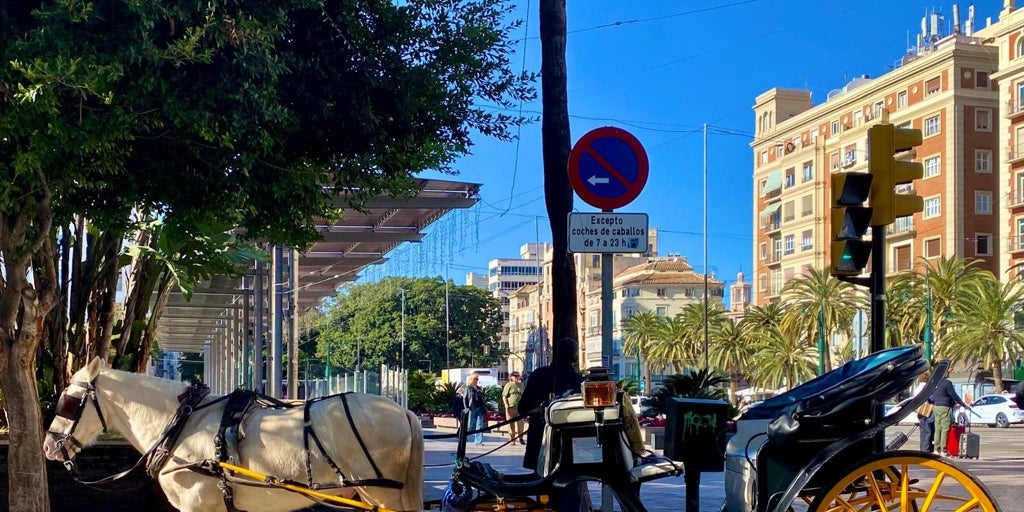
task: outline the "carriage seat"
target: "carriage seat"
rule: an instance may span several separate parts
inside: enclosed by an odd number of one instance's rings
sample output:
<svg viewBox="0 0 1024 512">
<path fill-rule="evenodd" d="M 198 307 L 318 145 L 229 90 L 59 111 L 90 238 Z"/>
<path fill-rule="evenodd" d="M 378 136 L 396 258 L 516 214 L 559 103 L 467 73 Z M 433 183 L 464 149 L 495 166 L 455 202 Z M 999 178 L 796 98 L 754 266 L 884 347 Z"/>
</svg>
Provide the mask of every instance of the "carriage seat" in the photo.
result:
<svg viewBox="0 0 1024 512">
<path fill-rule="evenodd" d="M 646 457 L 641 457 L 638 462 L 630 471 L 630 477 L 632 482 L 637 483 L 643 483 L 649 481 L 671 476 L 678 476 L 684 473 L 684 466 L 682 462 L 672 460 L 666 457 L 653 454 Z"/>
<path fill-rule="evenodd" d="M 921 356 L 922 350 L 920 344 L 887 349 L 848 363 L 791 390 L 768 400 L 744 413 L 738 420 L 772 420 L 768 427 L 768 438 L 777 441 L 800 441 L 843 437 L 851 432 L 863 430 L 866 420 L 871 421 L 875 404 L 884 401 L 910 386 L 916 377 L 926 371 L 927 363 Z"/>
</svg>

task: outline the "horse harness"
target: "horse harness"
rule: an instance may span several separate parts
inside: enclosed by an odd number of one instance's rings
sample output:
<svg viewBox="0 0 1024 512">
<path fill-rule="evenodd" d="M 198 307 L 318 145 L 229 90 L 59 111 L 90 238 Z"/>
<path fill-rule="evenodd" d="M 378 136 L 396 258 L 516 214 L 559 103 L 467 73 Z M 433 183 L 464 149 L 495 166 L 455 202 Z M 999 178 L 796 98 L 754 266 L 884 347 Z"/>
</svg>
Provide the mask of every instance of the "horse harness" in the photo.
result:
<svg viewBox="0 0 1024 512">
<path fill-rule="evenodd" d="M 77 482 L 92 486 L 103 485 L 123 478 L 145 464 L 147 474 L 155 479 L 161 474 L 161 470 L 171 457 L 180 435 L 192 413 L 212 406 L 222 401 L 227 401 L 214 442 L 216 459 L 190 463 L 170 469 L 165 472 L 187 469 L 221 479 L 218 485 L 222 492 L 227 512 L 242 512 L 235 508 L 231 483 L 266 487 L 271 485 L 236 478 L 231 471 L 221 468 L 220 462 L 240 462 L 239 444 L 244 438 L 240 430 L 243 418 L 255 406 L 265 409 L 288 409 L 301 405 L 282 401 L 254 391 L 241 388 L 204 404 L 199 405 L 210 392 L 209 388 L 203 385 L 190 386 L 178 397 L 179 407 L 159 438 L 132 467 L 120 473 L 93 481 L 81 480 L 77 468 L 66 447 L 70 443 L 80 450 L 84 445 L 74 437 L 74 432 L 88 403 L 92 402 L 103 427 L 103 432 L 107 432 L 107 425 L 96 395 L 95 381 L 86 383 L 75 381 L 70 384 L 86 389 L 81 398 L 62 393 L 56 408 L 56 415 L 70 420 L 73 424 L 67 433 L 47 432 L 57 438 L 56 443 L 65 459 L 64 466 Z M 305 453 L 306 487 L 313 490 L 367 486 L 401 489 L 405 484 L 384 477 L 369 452 L 351 414 L 347 393 L 314 398 L 303 402 L 303 448 Z M 349 479 L 327 452 L 313 427 L 310 417 L 311 406 L 318 402 L 336 398 L 341 400 L 351 429 L 364 455 L 374 471 L 376 477 L 365 479 Z M 313 483 L 312 478 L 312 465 L 309 444 L 311 438 L 331 469 L 338 475 L 340 483 Z"/>
</svg>

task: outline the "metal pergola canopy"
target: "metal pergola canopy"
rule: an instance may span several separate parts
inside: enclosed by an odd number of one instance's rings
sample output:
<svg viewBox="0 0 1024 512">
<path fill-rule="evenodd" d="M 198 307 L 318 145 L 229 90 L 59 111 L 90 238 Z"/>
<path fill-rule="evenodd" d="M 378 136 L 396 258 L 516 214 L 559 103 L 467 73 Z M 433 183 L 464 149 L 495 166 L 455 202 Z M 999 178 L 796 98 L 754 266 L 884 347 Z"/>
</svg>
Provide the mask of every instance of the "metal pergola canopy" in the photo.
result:
<svg viewBox="0 0 1024 512">
<path fill-rule="evenodd" d="M 420 242 L 425 235 L 421 231 L 453 209 L 472 207 L 479 199 L 480 184 L 443 180 L 420 179 L 418 193 L 414 198 L 383 196 L 367 201 L 362 210 L 344 209 L 336 223 L 318 225 L 324 239 L 298 257 L 298 311 L 317 305 L 325 297 L 334 295 L 338 285 L 356 280 L 366 267 L 384 262 L 388 253 L 404 242 Z M 252 294 L 252 290 L 243 289 L 241 279 L 218 276 L 196 286 L 190 302 L 176 289 L 172 292 L 156 332 L 159 348 L 166 351 L 201 352 L 204 345 L 221 331 L 230 328 L 228 316 L 242 307 L 244 294 Z M 345 197 L 337 197 L 336 205 L 345 209 Z"/>
</svg>

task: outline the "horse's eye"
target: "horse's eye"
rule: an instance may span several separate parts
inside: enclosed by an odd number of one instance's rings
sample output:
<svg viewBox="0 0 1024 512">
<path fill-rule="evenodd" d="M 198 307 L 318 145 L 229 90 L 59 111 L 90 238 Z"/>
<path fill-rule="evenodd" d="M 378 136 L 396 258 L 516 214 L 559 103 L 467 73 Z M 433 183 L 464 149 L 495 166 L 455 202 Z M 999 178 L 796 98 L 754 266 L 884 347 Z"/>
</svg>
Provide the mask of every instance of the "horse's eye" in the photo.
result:
<svg viewBox="0 0 1024 512">
<path fill-rule="evenodd" d="M 81 405 L 81 399 L 64 393 L 63 392 L 57 403 L 56 410 L 56 414 L 57 416 L 69 419 L 75 419 Z"/>
</svg>

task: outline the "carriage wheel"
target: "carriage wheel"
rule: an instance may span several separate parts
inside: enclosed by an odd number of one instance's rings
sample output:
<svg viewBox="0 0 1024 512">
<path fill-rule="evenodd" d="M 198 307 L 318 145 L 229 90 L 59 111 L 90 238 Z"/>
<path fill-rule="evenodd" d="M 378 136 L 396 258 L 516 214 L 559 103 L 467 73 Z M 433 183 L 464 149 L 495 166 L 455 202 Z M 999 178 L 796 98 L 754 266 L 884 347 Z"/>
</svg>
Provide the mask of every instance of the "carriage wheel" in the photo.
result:
<svg viewBox="0 0 1024 512">
<path fill-rule="evenodd" d="M 948 461 L 934 455 L 921 452 L 888 452 L 874 455 L 853 468 L 816 498 L 810 509 L 815 512 L 843 512 L 866 511 L 902 512 L 1001 512 L 984 485 L 972 475 Z"/>
</svg>

